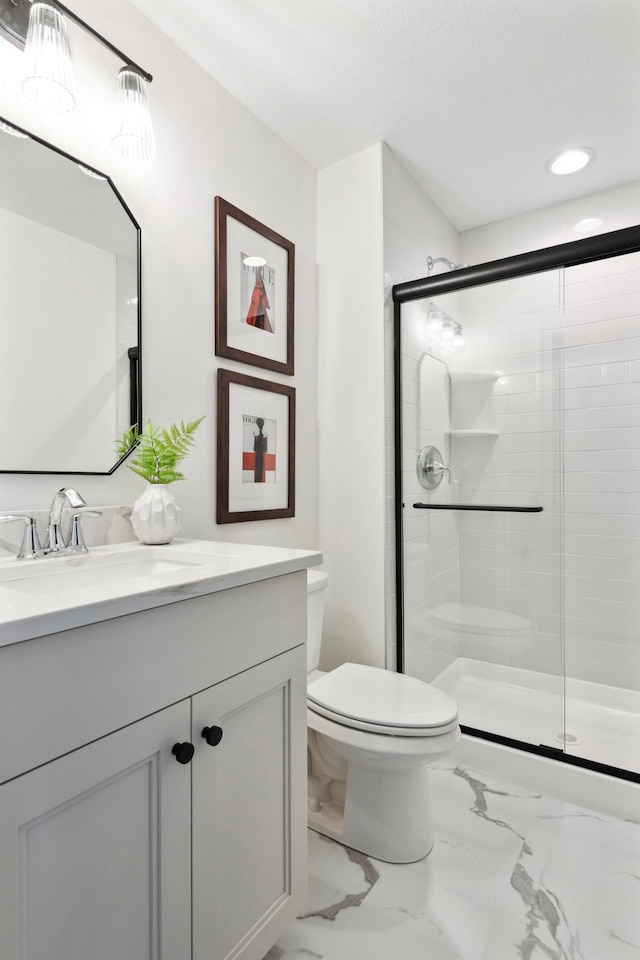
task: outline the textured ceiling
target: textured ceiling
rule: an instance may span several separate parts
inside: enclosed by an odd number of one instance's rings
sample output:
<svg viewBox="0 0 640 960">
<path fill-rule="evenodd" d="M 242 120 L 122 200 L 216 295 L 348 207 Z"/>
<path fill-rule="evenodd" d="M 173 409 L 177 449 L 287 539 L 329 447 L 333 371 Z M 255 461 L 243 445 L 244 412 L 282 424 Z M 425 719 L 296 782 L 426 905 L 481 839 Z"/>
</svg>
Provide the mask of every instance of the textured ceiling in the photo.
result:
<svg viewBox="0 0 640 960">
<path fill-rule="evenodd" d="M 317 169 L 383 139 L 458 228 L 465 229 L 640 178 L 640 0 L 180 0 L 129 0 L 136 7 L 236 97 Z M 594 165 L 570 177 L 554 177 L 544 170 L 545 161 L 561 150 L 576 145 L 592 146 L 598 156 Z"/>
</svg>

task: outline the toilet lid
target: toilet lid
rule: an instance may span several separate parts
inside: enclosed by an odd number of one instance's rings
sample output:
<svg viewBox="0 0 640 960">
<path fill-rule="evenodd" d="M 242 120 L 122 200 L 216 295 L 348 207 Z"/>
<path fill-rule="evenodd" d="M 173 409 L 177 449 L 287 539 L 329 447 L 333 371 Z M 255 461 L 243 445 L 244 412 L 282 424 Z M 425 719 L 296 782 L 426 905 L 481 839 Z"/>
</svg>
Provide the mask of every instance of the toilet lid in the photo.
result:
<svg viewBox="0 0 640 960">
<path fill-rule="evenodd" d="M 379 668 L 356 664 L 346 663 L 308 685 L 309 707 L 329 718 L 333 715 L 344 724 L 362 727 L 366 725 L 398 734 L 404 730 L 409 735 L 432 735 L 434 729 L 449 725 L 457 720 L 457 705 L 448 695 L 424 682 L 405 675 Z"/>
</svg>

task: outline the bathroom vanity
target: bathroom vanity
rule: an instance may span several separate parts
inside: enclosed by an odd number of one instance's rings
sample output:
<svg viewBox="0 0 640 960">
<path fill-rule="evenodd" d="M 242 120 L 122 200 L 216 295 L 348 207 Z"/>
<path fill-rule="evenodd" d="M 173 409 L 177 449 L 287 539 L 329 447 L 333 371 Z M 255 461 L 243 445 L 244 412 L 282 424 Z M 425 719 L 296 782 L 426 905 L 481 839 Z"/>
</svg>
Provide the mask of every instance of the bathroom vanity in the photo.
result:
<svg viewBox="0 0 640 960">
<path fill-rule="evenodd" d="M 3 960 L 148 960 L 261 959 L 306 902 L 306 568 L 321 561 L 320 553 L 185 540 L 159 549 L 134 544 L 97 548 L 84 558 L 0 562 L 0 954 Z"/>
</svg>

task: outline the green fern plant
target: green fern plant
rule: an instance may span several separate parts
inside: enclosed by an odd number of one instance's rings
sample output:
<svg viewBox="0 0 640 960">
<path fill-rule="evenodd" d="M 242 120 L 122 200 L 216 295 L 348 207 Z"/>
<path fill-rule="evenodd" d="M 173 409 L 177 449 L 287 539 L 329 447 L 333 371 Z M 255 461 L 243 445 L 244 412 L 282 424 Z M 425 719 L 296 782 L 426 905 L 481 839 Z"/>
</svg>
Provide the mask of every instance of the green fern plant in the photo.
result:
<svg viewBox="0 0 640 960">
<path fill-rule="evenodd" d="M 203 420 L 204 416 L 188 423 L 173 424 L 167 429 L 155 427 L 149 419 L 141 433 L 136 424 L 125 430 L 117 446 L 118 457 L 122 458 L 134 449 L 132 459 L 126 466 L 151 484 L 167 484 L 184 479 L 184 474 L 176 468 L 187 455 L 194 442 L 194 433 Z"/>
</svg>

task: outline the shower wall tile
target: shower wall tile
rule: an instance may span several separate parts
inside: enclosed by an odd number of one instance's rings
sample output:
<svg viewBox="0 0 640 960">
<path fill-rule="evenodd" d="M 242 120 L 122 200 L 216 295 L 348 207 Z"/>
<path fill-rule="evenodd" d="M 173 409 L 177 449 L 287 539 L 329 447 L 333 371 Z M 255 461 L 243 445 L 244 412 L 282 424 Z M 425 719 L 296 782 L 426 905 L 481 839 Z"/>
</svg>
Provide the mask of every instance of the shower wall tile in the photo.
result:
<svg viewBox="0 0 640 960">
<path fill-rule="evenodd" d="M 590 556 L 567 555 L 564 562 L 566 575 L 569 576 L 614 579 L 633 579 L 634 570 L 633 562 L 626 559 L 616 558 L 606 558 Z M 638 578 L 640 578 L 640 562 L 638 562 Z M 572 518 L 576 520 L 582 518 Z"/>
<path fill-rule="evenodd" d="M 590 386 L 598 386 L 604 383 L 627 383 L 630 379 L 630 364 L 625 362 L 606 365 L 600 364 L 589 366 L 573 368 L 566 371 L 564 376 L 565 388 L 569 390 L 576 388 Z"/>
<path fill-rule="evenodd" d="M 627 559 L 636 561 L 640 560 L 640 545 L 635 538 L 627 537 L 591 536 L 567 535 L 565 539 L 565 548 L 567 559 L 571 556 L 602 558 L 606 560 L 613 558 L 619 560 Z"/>
<path fill-rule="evenodd" d="M 624 340 L 603 341 L 585 346 L 568 347 L 565 352 L 565 363 L 567 367 L 590 365 L 600 363 L 616 363 L 634 358 L 640 354 L 640 340 L 637 336 Z"/>
<path fill-rule="evenodd" d="M 574 430 L 583 430 L 591 428 L 598 430 L 618 429 L 622 427 L 636 427 L 640 425 L 640 405 L 635 404 L 612 408 L 608 407 L 592 408 L 585 410 L 567 410 L 564 416 L 565 431 L 570 432 Z M 640 341 L 638 341 L 638 349 L 640 352 Z"/>
<path fill-rule="evenodd" d="M 564 446 L 565 452 L 576 451 L 602 451 L 612 449 L 625 449 L 635 446 L 632 432 L 626 427 L 616 427 L 606 430 L 599 429 L 571 430 L 565 429 L 564 436 Z"/>
<path fill-rule="evenodd" d="M 576 268 L 571 268 L 566 271 L 565 302 L 569 305 L 588 303 L 615 298 L 630 294 L 637 294 L 640 289 L 640 271 L 637 266 L 639 260 L 635 259 L 632 266 L 631 262 L 617 265 L 618 269 L 625 272 L 612 272 L 610 264 L 605 261 L 598 261 L 591 272 L 591 279 L 577 280 L 573 273 Z M 637 254 L 631 254 L 622 258 L 625 262 L 628 258 L 636 258 Z M 580 270 L 588 270 L 590 264 L 585 264 L 580 266 Z M 625 265 L 630 269 L 624 270 Z"/>
</svg>

